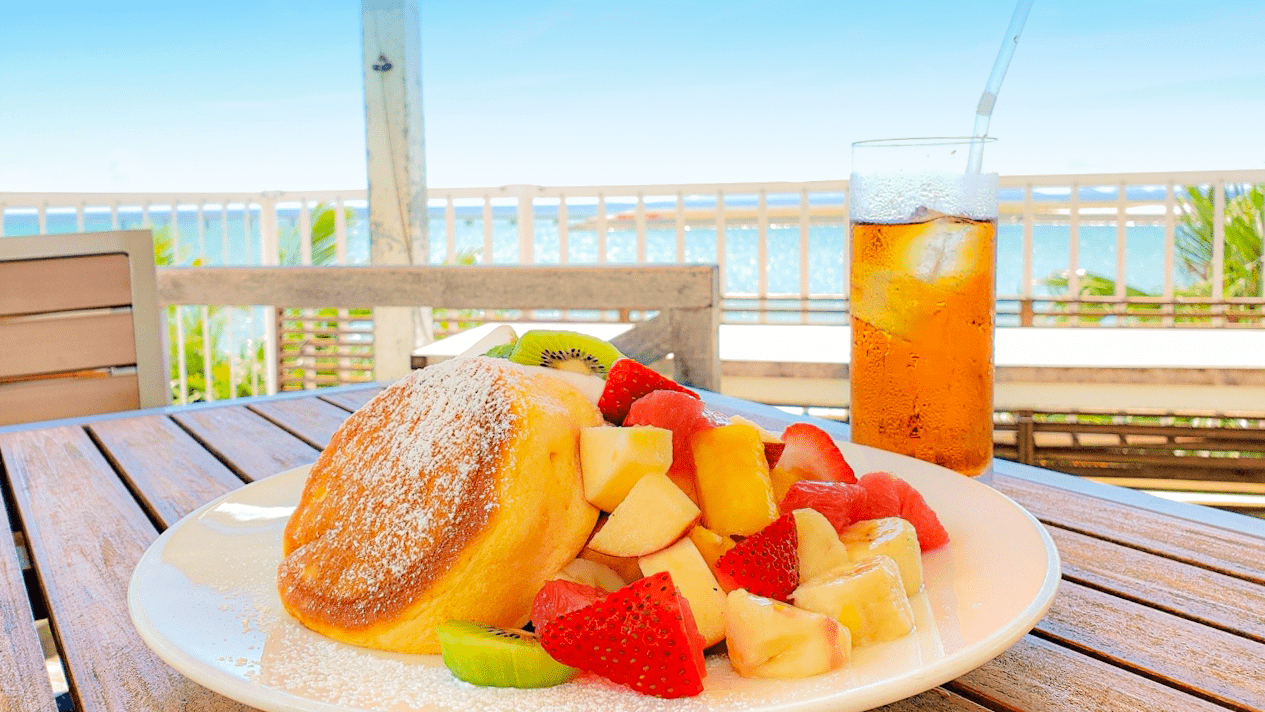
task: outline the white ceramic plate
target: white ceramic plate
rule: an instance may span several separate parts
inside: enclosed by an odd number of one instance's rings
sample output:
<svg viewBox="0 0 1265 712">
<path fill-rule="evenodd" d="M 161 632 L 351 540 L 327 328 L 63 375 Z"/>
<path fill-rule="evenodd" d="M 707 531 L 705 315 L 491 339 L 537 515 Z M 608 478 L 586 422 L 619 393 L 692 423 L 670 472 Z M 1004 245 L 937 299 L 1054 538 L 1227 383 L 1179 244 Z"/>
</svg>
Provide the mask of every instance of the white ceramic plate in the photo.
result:
<svg viewBox="0 0 1265 712">
<path fill-rule="evenodd" d="M 249 485 L 201 507 L 161 535 L 140 560 L 130 583 L 129 604 L 134 623 L 144 641 L 167 663 L 201 685 L 249 705 L 269 711 L 378 709 L 400 712 L 411 710 L 730 710 L 864 710 L 911 696 L 950 680 L 997 656 L 1031 629 L 1047 610 L 1057 589 L 1060 569 L 1057 550 L 1043 527 L 1017 504 L 984 484 L 930 464 L 870 448 L 839 443 L 857 473 L 885 469 L 907 480 L 921 491 L 950 534 L 951 544 L 924 556 L 925 588 L 912 599 L 917 629 L 903 639 L 854 649 L 852 662 L 842 670 L 802 680 L 778 681 L 740 678 L 722 655 L 709 658 L 705 692 L 697 698 L 663 700 L 643 696 L 590 676 L 544 691 L 478 688 L 453 679 L 437 657 L 383 653 L 338 643 L 304 628 L 283 611 L 274 588 L 284 525 L 300 495 L 308 467 L 298 468 Z"/>
</svg>

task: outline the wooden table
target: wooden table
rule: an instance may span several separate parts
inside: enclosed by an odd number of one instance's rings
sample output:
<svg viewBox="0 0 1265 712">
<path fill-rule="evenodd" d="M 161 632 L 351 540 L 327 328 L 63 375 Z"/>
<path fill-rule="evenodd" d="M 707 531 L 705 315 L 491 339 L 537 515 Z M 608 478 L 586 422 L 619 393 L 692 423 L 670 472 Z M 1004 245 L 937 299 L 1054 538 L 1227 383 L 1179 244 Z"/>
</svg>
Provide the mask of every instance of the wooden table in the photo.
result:
<svg viewBox="0 0 1265 712">
<path fill-rule="evenodd" d="M 7 525 L 23 534 L 36 576 L 28 578 L 37 600 L 31 602 L 16 549 L 0 546 L 0 711 L 56 709 L 31 610 L 49 611 L 77 710 L 236 710 L 242 706 L 196 685 L 160 661 L 140 640 L 129 619 L 125 595 L 134 564 L 159 533 L 202 503 L 244 484 L 312 461 L 344 418 L 377 390 L 351 387 L 214 404 L 169 408 L 0 429 Z M 1063 581 L 1052 609 L 1035 630 L 998 658 L 942 687 L 890 706 L 890 710 L 984 711 L 1189 710 L 1265 710 L 1265 521 L 1172 502 L 999 460 L 994 485 L 1027 508 L 1046 524 L 1062 555 Z M 740 413 L 776 429 L 795 418 L 775 409 L 717 395 L 706 398 L 719 411 Z M 822 422 L 822 426 L 845 438 L 846 426 Z"/>
</svg>

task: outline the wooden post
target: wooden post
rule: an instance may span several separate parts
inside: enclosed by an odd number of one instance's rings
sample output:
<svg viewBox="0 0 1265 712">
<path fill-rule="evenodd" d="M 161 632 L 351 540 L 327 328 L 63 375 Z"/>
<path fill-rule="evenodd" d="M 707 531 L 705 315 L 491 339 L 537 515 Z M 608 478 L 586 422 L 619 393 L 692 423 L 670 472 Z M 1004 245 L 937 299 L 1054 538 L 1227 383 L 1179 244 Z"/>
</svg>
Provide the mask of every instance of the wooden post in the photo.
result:
<svg viewBox="0 0 1265 712">
<path fill-rule="evenodd" d="M 420 41 L 419 0 L 362 0 L 362 9 L 371 262 L 378 265 L 427 264 L 429 256 L 427 202 L 425 186 Z M 432 339 L 429 316 L 409 307 L 380 307 L 374 311 L 375 379 L 384 382 L 398 379 L 408 372 L 413 348 Z"/>
</svg>

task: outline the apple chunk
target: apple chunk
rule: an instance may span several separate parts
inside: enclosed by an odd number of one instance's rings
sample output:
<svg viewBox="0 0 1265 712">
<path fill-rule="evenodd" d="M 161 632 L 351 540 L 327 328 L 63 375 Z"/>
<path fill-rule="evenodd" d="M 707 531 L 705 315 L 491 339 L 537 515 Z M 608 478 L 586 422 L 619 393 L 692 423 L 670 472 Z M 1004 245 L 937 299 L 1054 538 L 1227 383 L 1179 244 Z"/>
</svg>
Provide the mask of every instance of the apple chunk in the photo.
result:
<svg viewBox="0 0 1265 712">
<path fill-rule="evenodd" d="M 580 462 L 585 496 L 593 505 L 604 511 L 610 512 L 614 510 L 637 482 L 646 474 L 665 474 L 672 463 L 672 431 L 652 426 L 618 427 L 601 426 L 581 429 L 579 443 Z"/>
<path fill-rule="evenodd" d="M 725 638 L 725 596 L 710 568 L 691 538 L 684 537 L 674 544 L 660 551 L 641 557 L 638 562 L 642 573 L 646 577 L 665 570 L 670 574 L 674 583 L 688 602 L 705 646 L 711 646 Z"/>
<path fill-rule="evenodd" d="M 793 678 L 812 676 L 842 667 L 850 658 L 851 642 L 849 630 L 832 618 L 769 599 L 752 595 L 743 588 L 729 592 L 726 602 L 726 622 L 727 646 L 731 663 L 737 672 L 744 677 Z"/>
<path fill-rule="evenodd" d="M 618 557 L 639 557 L 666 548 L 686 533 L 699 519 L 701 510 L 664 474 L 643 475 L 610 515 L 602 529 L 593 536 L 588 546 L 595 551 Z"/>
</svg>

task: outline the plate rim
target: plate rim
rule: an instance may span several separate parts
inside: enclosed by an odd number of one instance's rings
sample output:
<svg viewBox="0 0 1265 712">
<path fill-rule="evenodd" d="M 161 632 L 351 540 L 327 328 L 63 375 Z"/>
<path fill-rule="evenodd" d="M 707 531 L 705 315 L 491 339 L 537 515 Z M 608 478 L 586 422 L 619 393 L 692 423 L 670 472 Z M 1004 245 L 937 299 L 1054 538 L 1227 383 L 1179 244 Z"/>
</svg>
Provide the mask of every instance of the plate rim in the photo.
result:
<svg viewBox="0 0 1265 712">
<path fill-rule="evenodd" d="M 915 696 L 957 678 L 1002 654 L 1032 630 L 1053 604 L 1061 579 L 1061 560 L 1057 547 L 1045 526 L 1025 508 L 978 477 L 969 478 L 935 464 L 881 449 L 832 438 L 843 449 L 856 448 L 917 463 L 968 481 L 968 486 L 1000 500 L 1018 512 L 1037 534 L 1046 556 L 1046 565 L 1041 584 L 1034 596 L 1015 617 L 975 643 L 903 675 L 879 681 L 861 689 L 844 687 L 810 699 L 783 702 L 777 709 L 786 711 L 819 709 L 846 696 L 848 705 L 857 709 L 866 709 Z M 276 712 L 347 712 L 358 709 L 300 696 L 283 689 L 256 684 L 243 684 L 243 679 L 209 665 L 158 632 L 140 601 L 139 582 L 145 569 L 161 562 L 161 553 L 176 532 L 211 509 L 241 494 L 247 489 L 283 475 L 298 477 L 314 465 L 310 463 L 275 473 L 222 494 L 191 511 L 161 533 L 138 560 L 129 579 L 127 598 L 130 618 L 140 638 L 162 661 L 192 681 L 228 698 L 261 709 Z M 893 698 L 891 688 L 915 687 L 919 689 Z M 286 706 L 282 706 L 276 696 L 284 696 Z"/>
</svg>

